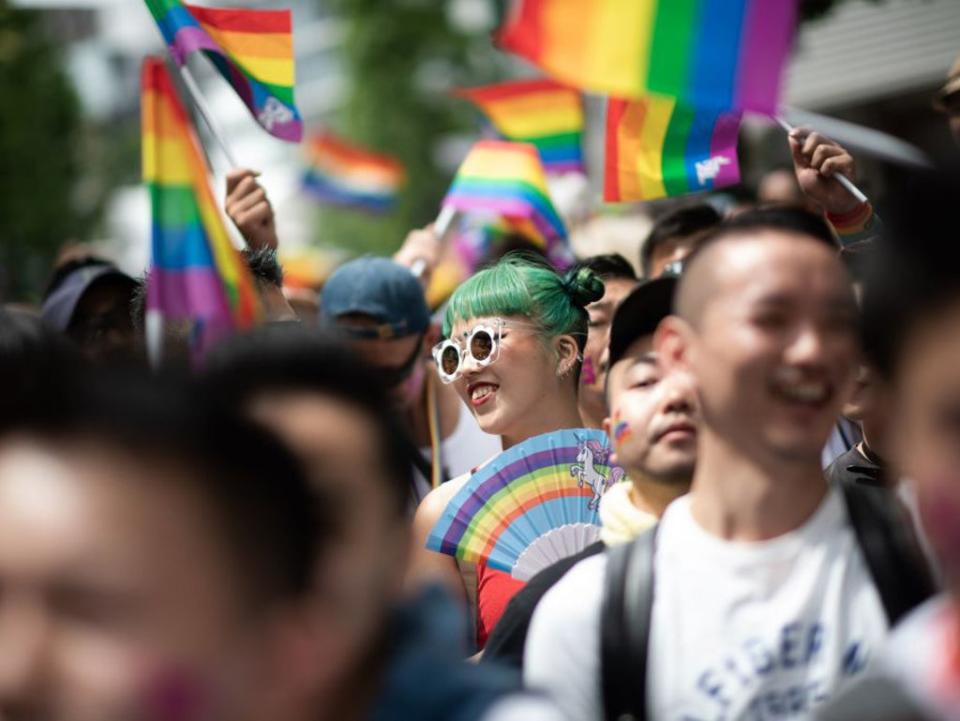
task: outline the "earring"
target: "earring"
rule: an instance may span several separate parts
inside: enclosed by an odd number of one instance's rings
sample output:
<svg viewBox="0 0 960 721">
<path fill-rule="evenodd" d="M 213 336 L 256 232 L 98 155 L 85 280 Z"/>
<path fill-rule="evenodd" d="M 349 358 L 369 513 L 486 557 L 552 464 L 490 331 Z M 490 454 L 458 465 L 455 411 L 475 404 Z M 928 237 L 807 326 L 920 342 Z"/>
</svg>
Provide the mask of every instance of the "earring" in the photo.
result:
<svg viewBox="0 0 960 721">
<path fill-rule="evenodd" d="M 560 378 L 564 378 L 568 376 L 572 372 L 574 364 L 575 363 L 571 362 L 564 367 L 558 367 L 557 372 L 557 376 Z"/>
</svg>

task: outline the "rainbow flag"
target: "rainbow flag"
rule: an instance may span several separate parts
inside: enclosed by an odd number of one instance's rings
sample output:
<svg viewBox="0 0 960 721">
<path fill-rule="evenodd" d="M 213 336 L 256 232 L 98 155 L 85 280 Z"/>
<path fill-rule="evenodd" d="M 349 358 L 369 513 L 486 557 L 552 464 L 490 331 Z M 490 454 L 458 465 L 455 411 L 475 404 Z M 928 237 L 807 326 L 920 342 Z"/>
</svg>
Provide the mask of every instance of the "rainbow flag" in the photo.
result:
<svg viewBox="0 0 960 721">
<path fill-rule="evenodd" d="M 650 96 L 636 101 L 609 99 L 607 107 L 604 201 L 621 202 L 647 200 L 733 185 L 740 181 L 737 146 L 741 117 L 739 113 L 694 109 L 678 103 L 672 98 Z"/>
<path fill-rule="evenodd" d="M 499 216 L 513 230 L 524 234 L 546 249 L 566 238 L 566 229 L 550 198 L 543 169 L 536 147 L 531 144 L 494 140 L 486 140 L 475 143 L 460 168 L 443 202 L 443 207 L 450 206 L 461 212 Z"/>
<path fill-rule="evenodd" d="M 316 134 L 311 140 L 309 154 L 310 165 L 304 176 L 303 187 L 309 195 L 320 202 L 335 205 L 358 208 L 383 213 L 391 208 L 405 179 L 405 170 L 400 162 L 391 157 L 373 152 L 348 143 L 327 132 Z"/>
<path fill-rule="evenodd" d="M 777 111 L 781 74 L 790 49 L 795 22 L 796 0 L 516 0 L 498 36 L 503 47 L 532 61 L 560 81 L 587 90 L 622 98 L 637 98 L 649 93 L 671 96 L 695 107 L 736 108 L 771 114 Z"/>
<path fill-rule="evenodd" d="M 496 130 L 506 139 L 531 143 L 538 148 L 545 171 L 549 173 L 584 172 L 581 146 L 584 123 L 583 105 L 580 93 L 551 79 L 536 79 L 509 82 L 481 87 L 457 90 L 456 94 L 472 101 L 482 110 Z"/>
<path fill-rule="evenodd" d="M 211 61 L 223 77 L 230 83 L 261 126 L 274 136 L 290 142 L 300 142 L 303 135 L 303 123 L 294 99 L 295 68 L 290 10 L 262 10 L 211 8 L 187 5 L 177 0 L 146 0 L 146 4 L 158 25 L 173 57 L 179 65 L 185 64 L 188 54 L 201 50 Z"/>
<path fill-rule="evenodd" d="M 150 194 L 153 215 L 151 266 L 147 278 L 146 300 L 148 341 L 156 353 L 160 336 L 151 337 L 150 329 L 159 327 L 157 321 L 192 323 L 195 350 L 202 354 L 211 343 L 232 330 L 250 327 L 261 318 L 261 308 L 253 280 L 243 259 L 231 243 L 208 181 L 208 171 L 198 143 L 163 60 L 147 57 L 142 68 L 142 149 L 143 177 Z"/>
</svg>

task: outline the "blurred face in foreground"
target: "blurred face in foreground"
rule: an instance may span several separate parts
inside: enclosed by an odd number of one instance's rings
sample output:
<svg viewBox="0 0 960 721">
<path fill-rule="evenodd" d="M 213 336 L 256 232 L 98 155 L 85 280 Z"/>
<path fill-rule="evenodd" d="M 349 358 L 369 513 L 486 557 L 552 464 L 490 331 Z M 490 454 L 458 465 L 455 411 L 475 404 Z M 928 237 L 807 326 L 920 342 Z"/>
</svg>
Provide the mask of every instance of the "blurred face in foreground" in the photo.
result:
<svg viewBox="0 0 960 721">
<path fill-rule="evenodd" d="M 896 411 L 891 417 L 896 425 L 891 436 L 902 474 L 916 483 L 924 529 L 940 560 L 944 572 L 956 593 L 960 594 L 960 332 L 960 300 L 954 300 L 949 307 L 931 316 L 914 329 L 900 355 L 900 365 L 895 384 Z"/>
<path fill-rule="evenodd" d="M 648 479 L 668 483 L 690 483 L 696 459 L 696 404 L 695 391 L 689 374 L 679 370 L 665 371 L 652 349 L 652 335 L 635 340 L 620 360 L 610 369 L 608 391 L 612 416 L 603 422 L 615 451 L 615 462 L 623 466 L 630 475 L 641 474 Z"/>
<path fill-rule="evenodd" d="M 236 561 L 221 543 L 207 500 L 180 478 L 191 469 L 155 458 L 148 463 L 93 441 L 53 445 L 24 438 L 9 438 L 0 445 L 0 719 L 11 720 L 92 721 L 246 719 L 270 717 L 266 694 L 279 693 L 283 683 L 268 615 L 242 601 L 249 596 L 236 577 Z"/>
<path fill-rule="evenodd" d="M 680 329 L 657 334 L 657 350 L 665 357 L 680 360 L 696 377 L 703 421 L 710 430 L 745 455 L 768 463 L 815 462 L 851 389 L 858 353 L 855 326 L 857 312 L 849 279 L 834 250 L 808 236 L 776 230 L 756 230 L 745 238 L 717 241 L 689 269 L 677 303 L 684 305 L 686 322 L 667 321 L 666 327 Z"/>
<path fill-rule="evenodd" d="M 341 671 L 350 670 L 370 648 L 383 626 L 389 606 L 398 598 L 409 544 L 405 519 L 389 494 L 376 433 L 371 421 L 361 412 L 343 401 L 314 392 L 283 391 L 256 398 L 250 409 L 253 416 L 274 431 L 301 459 L 311 481 L 325 498 L 336 499 L 337 540 L 322 562 L 324 579 L 321 595 L 338 639 L 338 649 L 334 656 Z"/>
</svg>

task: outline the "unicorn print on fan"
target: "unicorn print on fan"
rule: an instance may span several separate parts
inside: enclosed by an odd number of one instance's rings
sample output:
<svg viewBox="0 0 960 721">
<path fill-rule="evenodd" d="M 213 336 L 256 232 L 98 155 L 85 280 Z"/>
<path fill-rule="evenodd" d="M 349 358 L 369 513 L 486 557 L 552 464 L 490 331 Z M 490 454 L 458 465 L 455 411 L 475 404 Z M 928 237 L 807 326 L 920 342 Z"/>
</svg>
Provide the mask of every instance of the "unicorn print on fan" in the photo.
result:
<svg viewBox="0 0 960 721">
<path fill-rule="evenodd" d="M 593 510 L 598 508 L 601 496 L 605 493 L 607 489 L 623 479 L 624 470 L 618 466 L 610 466 L 609 461 L 610 450 L 605 448 L 595 440 L 589 440 L 581 443 L 577 457 L 577 463 L 570 467 L 571 476 L 577 478 L 579 487 L 589 486 L 593 491 L 593 497 L 588 503 L 587 508 Z M 603 473 L 597 466 L 604 466 L 608 467 L 609 476 Z"/>
</svg>

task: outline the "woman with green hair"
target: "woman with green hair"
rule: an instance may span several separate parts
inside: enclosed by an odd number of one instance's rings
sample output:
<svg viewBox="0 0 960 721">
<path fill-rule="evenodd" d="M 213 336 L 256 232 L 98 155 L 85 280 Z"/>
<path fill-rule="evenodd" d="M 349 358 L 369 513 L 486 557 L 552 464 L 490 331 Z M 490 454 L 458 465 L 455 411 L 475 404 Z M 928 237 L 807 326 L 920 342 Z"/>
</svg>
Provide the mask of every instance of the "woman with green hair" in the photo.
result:
<svg viewBox="0 0 960 721">
<path fill-rule="evenodd" d="M 444 340 L 433 349 L 440 380 L 453 385 L 484 431 L 501 437 L 504 450 L 533 436 L 561 429 L 583 427 L 577 404 L 579 376 L 588 327 L 587 305 L 603 297 L 604 283 L 587 267 L 562 276 L 536 257 L 513 254 L 473 276 L 457 289 L 449 301 L 443 326 Z M 414 551 L 408 578 L 412 585 L 439 580 L 459 594 L 476 601 L 477 637 L 481 649 L 511 597 L 523 584 L 504 574 L 477 564 L 475 597 L 467 569 L 459 569 L 455 558 L 425 549 L 425 540 L 452 498 L 470 478 L 467 473 L 435 489 L 420 503 L 414 522 Z"/>
</svg>

